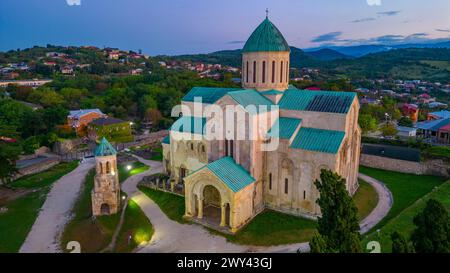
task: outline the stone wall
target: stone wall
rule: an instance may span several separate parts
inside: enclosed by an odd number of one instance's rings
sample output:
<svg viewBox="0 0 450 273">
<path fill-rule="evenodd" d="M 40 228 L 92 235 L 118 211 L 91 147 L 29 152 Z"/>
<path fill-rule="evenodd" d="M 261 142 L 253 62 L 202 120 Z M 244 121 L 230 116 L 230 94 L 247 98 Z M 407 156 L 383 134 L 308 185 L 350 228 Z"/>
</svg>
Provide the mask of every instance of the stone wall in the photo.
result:
<svg viewBox="0 0 450 273">
<path fill-rule="evenodd" d="M 422 162 L 417 162 L 395 159 L 385 157 L 363 154 L 361 154 L 360 165 L 381 169 L 405 173 L 408 173 L 420 175 L 434 175 L 439 176 L 450 177 L 450 165 L 445 163 L 441 160 L 429 160 Z"/>
<path fill-rule="evenodd" d="M 81 139 L 69 139 L 62 141 L 58 141 L 54 144 L 53 149 L 54 152 L 61 155 L 62 154 L 66 154 L 72 152 L 76 149 L 77 146 L 81 144 Z"/>
<path fill-rule="evenodd" d="M 54 166 L 59 164 L 61 160 L 60 159 L 60 158 L 56 156 L 51 156 L 53 157 L 48 157 L 42 160 L 35 164 L 30 165 L 19 169 L 18 173 L 14 176 L 13 180 L 15 180 L 25 176 L 42 172 L 51 168 Z"/>
</svg>

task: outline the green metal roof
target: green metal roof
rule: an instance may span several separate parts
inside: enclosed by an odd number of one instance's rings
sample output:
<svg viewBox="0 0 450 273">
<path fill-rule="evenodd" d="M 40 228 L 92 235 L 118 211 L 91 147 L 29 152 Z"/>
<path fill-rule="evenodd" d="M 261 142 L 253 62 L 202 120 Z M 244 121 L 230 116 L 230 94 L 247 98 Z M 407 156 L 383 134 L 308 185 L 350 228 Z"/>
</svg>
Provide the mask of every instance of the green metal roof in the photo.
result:
<svg viewBox="0 0 450 273">
<path fill-rule="evenodd" d="M 341 131 L 336 131 L 311 128 L 302 127 L 299 131 L 291 144 L 291 148 L 300 149 L 319 152 L 326 153 L 330 153 L 334 154 L 338 152 L 339 148 L 344 137 L 345 133 Z"/>
<path fill-rule="evenodd" d="M 170 135 L 169 135 L 165 137 L 162 141 L 163 144 L 170 144 Z"/>
<path fill-rule="evenodd" d="M 105 156 L 116 155 L 117 153 L 117 152 L 114 148 L 107 140 L 104 136 L 101 141 L 97 147 L 96 148 L 94 154 L 96 157 L 99 156 Z"/>
<path fill-rule="evenodd" d="M 268 99 L 262 95 L 257 91 L 253 89 L 247 89 L 245 90 L 233 91 L 228 93 L 229 96 L 233 98 L 236 102 L 245 108 L 250 105 L 251 106 L 252 105 L 256 106 L 256 113 L 270 111 L 272 107 L 274 104 Z M 264 108 L 262 108 L 258 107 L 261 106 L 268 106 Z M 254 115 L 255 113 L 250 112 Z"/>
<path fill-rule="evenodd" d="M 172 131 L 176 131 L 185 133 L 198 134 L 205 134 L 205 132 L 206 118 L 200 117 L 183 116 L 178 119 L 178 120 L 174 122 L 170 129 Z"/>
<path fill-rule="evenodd" d="M 194 98 L 198 97 L 202 98 L 202 103 L 211 104 L 215 103 L 215 102 L 221 98 L 226 94 L 231 91 L 241 90 L 238 88 L 227 88 L 205 87 L 194 87 L 183 97 L 182 101 L 189 102 L 194 102 Z"/>
<path fill-rule="evenodd" d="M 251 35 L 244 46 L 243 52 L 256 52 L 279 51 L 291 51 L 288 44 L 281 33 L 273 23 L 267 18 L 255 29 L 255 30 Z"/>
<path fill-rule="evenodd" d="M 290 118 L 280 117 L 274 124 L 270 130 L 269 129 L 268 136 L 271 137 L 277 137 L 285 139 L 290 139 L 300 124 L 302 120 L 300 119 Z"/>
<path fill-rule="evenodd" d="M 351 92 L 325 91 L 313 91 L 305 90 L 287 89 L 285 92 L 279 103 L 280 108 L 283 109 L 303 111 L 330 112 L 331 113 L 347 113 L 357 93 Z"/>
<path fill-rule="evenodd" d="M 278 90 L 266 90 L 268 91 L 264 91 L 260 92 L 261 94 L 266 95 L 278 95 L 283 94 L 283 92 Z"/>
<path fill-rule="evenodd" d="M 190 175 L 192 175 L 201 170 L 205 168 L 209 169 L 212 172 L 222 181 L 234 192 L 238 192 L 247 186 L 256 181 L 243 167 L 235 162 L 233 158 L 229 157 L 224 157 L 220 159 L 210 163 Z"/>
</svg>

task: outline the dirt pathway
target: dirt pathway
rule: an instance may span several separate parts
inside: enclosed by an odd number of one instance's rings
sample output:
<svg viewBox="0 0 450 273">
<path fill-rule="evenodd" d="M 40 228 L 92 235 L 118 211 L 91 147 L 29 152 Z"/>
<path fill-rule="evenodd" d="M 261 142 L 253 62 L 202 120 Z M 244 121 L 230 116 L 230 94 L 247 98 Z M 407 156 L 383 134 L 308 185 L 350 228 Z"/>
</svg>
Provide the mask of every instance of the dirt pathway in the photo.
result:
<svg viewBox="0 0 450 273">
<path fill-rule="evenodd" d="M 88 171 L 94 167 L 94 159 L 88 159 L 71 172 L 62 177 L 54 183 L 47 197 L 33 226 L 19 252 L 26 253 L 48 253 L 59 252 L 59 248 L 58 239 L 70 215 L 72 207 L 78 196 L 83 182 Z"/>
</svg>

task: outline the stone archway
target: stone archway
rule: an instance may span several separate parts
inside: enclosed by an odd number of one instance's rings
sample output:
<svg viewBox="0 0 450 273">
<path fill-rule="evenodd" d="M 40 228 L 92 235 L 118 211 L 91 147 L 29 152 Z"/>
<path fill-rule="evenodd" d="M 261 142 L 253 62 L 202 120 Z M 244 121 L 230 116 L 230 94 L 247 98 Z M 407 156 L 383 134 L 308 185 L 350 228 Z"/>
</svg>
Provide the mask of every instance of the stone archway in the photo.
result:
<svg viewBox="0 0 450 273">
<path fill-rule="evenodd" d="M 101 215 L 109 215 L 110 213 L 110 206 L 108 204 L 104 203 L 103 203 L 100 208 Z"/>
<path fill-rule="evenodd" d="M 221 219 L 221 196 L 219 190 L 215 187 L 211 185 L 206 185 L 203 190 L 203 217 L 205 220 L 211 224 L 216 225 L 220 225 Z"/>
</svg>

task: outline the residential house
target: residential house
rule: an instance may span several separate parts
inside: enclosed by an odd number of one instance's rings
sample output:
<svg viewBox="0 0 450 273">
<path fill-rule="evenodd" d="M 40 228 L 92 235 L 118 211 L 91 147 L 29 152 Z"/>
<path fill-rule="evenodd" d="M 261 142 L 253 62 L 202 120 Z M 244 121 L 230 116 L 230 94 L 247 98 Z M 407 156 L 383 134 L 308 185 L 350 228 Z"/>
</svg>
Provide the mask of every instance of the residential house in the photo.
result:
<svg viewBox="0 0 450 273">
<path fill-rule="evenodd" d="M 131 124 L 129 121 L 125 121 L 120 119 L 109 117 L 104 117 L 93 120 L 89 123 L 87 129 L 87 134 L 90 139 L 95 141 L 104 137 L 108 139 L 113 142 L 129 142 L 133 141 L 133 137 L 132 133 Z"/>
<path fill-rule="evenodd" d="M 107 116 L 103 113 L 102 113 L 100 109 L 79 109 L 81 110 L 76 110 L 70 111 L 70 112 L 67 118 L 68 125 L 75 130 L 78 135 L 83 135 L 85 134 L 85 130 L 88 124 L 94 120 L 97 119 L 102 118 Z"/>
<path fill-rule="evenodd" d="M 418 121 L 419 109 L 419 107 L 415 104 L 409 104 L 405 103 L 402 108 L 402 111 L 403 115 L 409 117 L 414 123 Z"/>
</svg>

